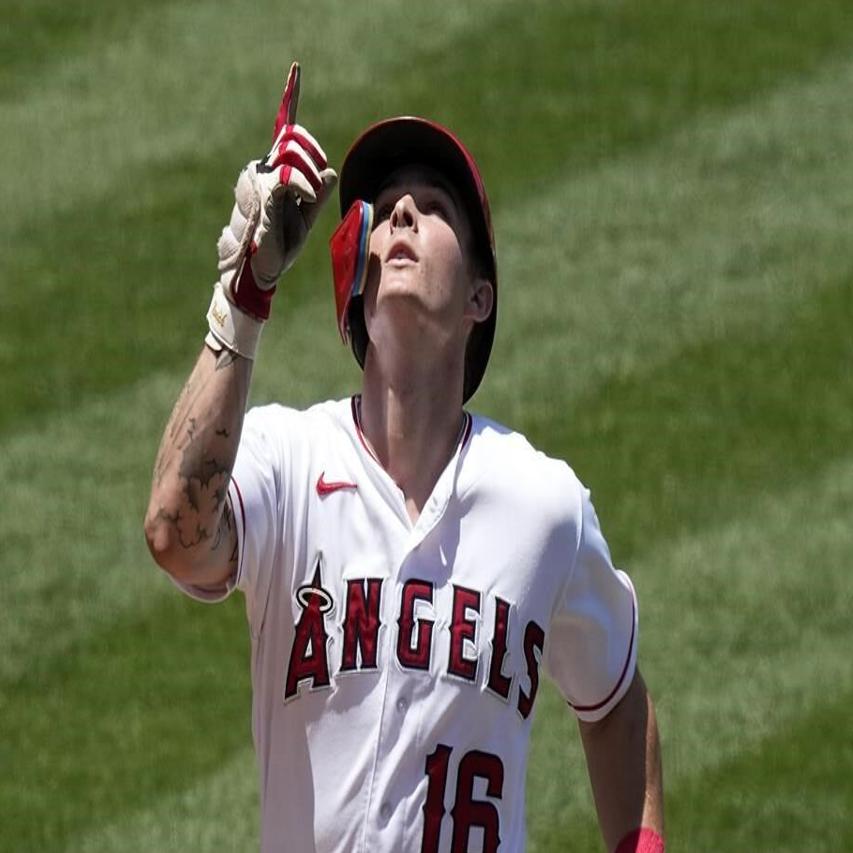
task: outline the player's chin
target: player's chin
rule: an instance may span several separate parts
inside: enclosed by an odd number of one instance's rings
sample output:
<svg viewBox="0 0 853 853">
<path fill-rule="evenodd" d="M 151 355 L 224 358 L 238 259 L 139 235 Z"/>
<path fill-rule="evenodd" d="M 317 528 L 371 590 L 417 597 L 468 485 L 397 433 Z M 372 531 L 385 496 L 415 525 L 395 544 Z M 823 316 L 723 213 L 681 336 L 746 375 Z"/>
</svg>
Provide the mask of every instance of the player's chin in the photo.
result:
<svg viewBox="0 0 853 853">
<path fill-rule="evenodd" d="M 395 282 L 388 282 L 388 286 L 377 293 L 376 298 L 366 309 L 366 318 L 369 337 L 374 341 L 388 336 L 398 341 L 404 340 L 410 343 L 433 338 L 441 329 L 443 324 L 441 312 L 425 300 L 423 291 Z"/>
<path fill-rule="evenodd" d="M 396 305 L 419 304 L 423 303 L 427 290 L 417 268 L 413 266 L 401 266 L 399 267 L 384 267 L 375 289 L 375 303 L 378 309 L 387 304 L 393 309 Z"/>
<path fill-rule="evenodd" d="M 388 262 L 382 266 L 378 283 L 379 291 L 400 288 L 405 289 L 419 289 L 422 276 L 422 269 L 417 262 L 406 260 Z"/>
</svg>

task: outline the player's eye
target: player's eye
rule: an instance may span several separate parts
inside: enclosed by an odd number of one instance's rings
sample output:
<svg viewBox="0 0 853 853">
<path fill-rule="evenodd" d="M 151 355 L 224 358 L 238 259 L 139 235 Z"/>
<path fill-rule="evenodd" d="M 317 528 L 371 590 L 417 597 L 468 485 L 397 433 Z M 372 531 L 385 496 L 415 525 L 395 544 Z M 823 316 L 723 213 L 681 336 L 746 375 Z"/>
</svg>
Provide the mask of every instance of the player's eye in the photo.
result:
<svg viewBox="0 0 853 853">
<path fill-rule="evenodd" d="M 446 204 L 442 199 L 436 198 L 428 199 L 425 205 L 425 212 L 438 215 L 445 220 L 449 220 L 450 216 L 449 210 Z"/>
</svg>

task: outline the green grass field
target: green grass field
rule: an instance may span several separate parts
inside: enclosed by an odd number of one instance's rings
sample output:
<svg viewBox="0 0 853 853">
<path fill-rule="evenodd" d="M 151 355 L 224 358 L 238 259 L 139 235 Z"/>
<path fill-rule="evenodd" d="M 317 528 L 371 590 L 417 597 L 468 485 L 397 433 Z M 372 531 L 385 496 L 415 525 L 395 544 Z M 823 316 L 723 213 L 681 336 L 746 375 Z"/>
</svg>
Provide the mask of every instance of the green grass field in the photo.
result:
<svg viewBox="0 0 853 853">
<path fill-rule="evenodd" d="M 836 851 L 853 849 L 853 580 L 853 97 L 853 9 L 847 0 L 678 0 L 587 0 L 345 4 L 304 0 L 278 3 L 3 0 L 0 39 L 0 172 L 5 214 L 0 252 L 0 473 L 6 491 L 0 521 L 3 575 L 0 678 L 0 851 L 139 851 L 250 850 L 257 846 L 257 787 L 250 735 L 248 645 L 241 599 L 208 608 L 182 598 L 148 558 L 141 527 L 153 459 L 165 418 L 202 342 L 217 236 L 232 206 L 231 188 L 242 163 L 264 150 L 286 68 L 293 57 L 304 63 L 300 116 L 338 165 L 354 134 L 372 120 L 396 113 L 429 114 L 455 127 L 477 155 L 493 199 L 501 280 L 498 336 L 486 381 L 470 407 L 525 431 L 544 451 L 567 458 L 592 491 L 615 559 L 633 575 L 641 599 L 641 666 L 656 699 L 663 736 L 669 849 L 685 851 Z M 358 368 L 337 340 L 326 246 L 335 215 L 326 211 L 306 252 L 281 288 L 257 367 L 252 399 L 304 404 L 353 391 Z M 573 720 L 550 686 L 539 694 L 528 783 L 529 851 L 602 850 Z"/>
</svg>

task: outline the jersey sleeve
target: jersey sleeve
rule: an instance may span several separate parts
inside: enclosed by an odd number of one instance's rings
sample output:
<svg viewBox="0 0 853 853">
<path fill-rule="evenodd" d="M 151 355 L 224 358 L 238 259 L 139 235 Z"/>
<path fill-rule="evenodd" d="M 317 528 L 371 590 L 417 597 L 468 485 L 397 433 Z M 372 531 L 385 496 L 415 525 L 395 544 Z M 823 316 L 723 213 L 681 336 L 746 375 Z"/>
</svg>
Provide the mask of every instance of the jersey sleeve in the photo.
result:
<svg viewBox="0 0 853 853">
<path fill-rule="evenodd" d="M 553 616 L 545 652 L 545 667 L 579 718 L 589 722 L 602 719 L 614 708 L 630 686 L 636 666 L 638 631 L 638 615 L 636 594 L 629 576 L 613 566 L 609 549 L 602 533 L 588 490 L 581 486 L 581 499 L 578 544 L 570 574 Z"/>
<path fill-rule="evenodd" d="M 276 546 L 281 537 L 277 535 L 282 523 L 283 499 L 281 492 L 279 445 L 274 427 L 266 409 L 252 409 L 247 415 L 229 489 L 238 535 L 238 562 L 235 586 L 245 594 L 249 623 L 253 633 L 260 630 L 276 557 Z"/>
<path fill-rule="evenodd" d="M 245 594 L 249 624 L 253 632 L 260 629 L 275 556 L 276 531 L 280 515 L 279 465 L 276 456 L 277 446 L 264 409 L 254 409 L 247 413 L 227 495 L 232 510 L 237 532 L 237 570 L 221 589 L 204 588 L 175 581 L 177 585 L 190 596 L 204 602 L 223 601 L 236 587 Z"/>
</svg>

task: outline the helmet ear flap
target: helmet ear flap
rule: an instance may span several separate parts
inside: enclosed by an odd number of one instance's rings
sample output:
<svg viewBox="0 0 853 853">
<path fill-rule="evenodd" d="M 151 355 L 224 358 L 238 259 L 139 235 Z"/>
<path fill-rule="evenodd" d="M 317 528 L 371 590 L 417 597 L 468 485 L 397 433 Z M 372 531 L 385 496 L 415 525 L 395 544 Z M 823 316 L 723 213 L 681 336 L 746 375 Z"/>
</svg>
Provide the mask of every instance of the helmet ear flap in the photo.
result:
<svg viewBox="0 0 853 853">
<path fill-rule="evenodd" d="M 353 298 L 361 296 L 366 281 L 368 268 L 369 242 L 373 220 L 373 205 L 358 198 L 351 206 L 330 239 L 330 250 L 332 262 L 337 319 L 342 340 L 346 344 L 351 335 L 351 330 L 349 325 L 350 305 Z"/>
</svg>

